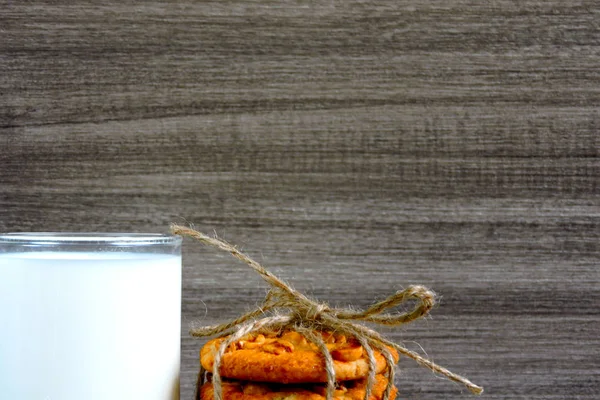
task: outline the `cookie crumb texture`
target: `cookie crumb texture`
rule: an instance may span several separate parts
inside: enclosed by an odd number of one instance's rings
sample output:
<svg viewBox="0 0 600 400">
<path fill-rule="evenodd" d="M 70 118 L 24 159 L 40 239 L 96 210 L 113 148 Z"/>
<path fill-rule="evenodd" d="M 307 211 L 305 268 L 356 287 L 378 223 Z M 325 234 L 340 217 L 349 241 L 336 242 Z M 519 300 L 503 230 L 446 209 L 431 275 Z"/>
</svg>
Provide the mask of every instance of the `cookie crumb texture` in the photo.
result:
<svg viewBox="0 0 600 400">
<path fill-rule="evenodd" d="M 285 385 L 274 383 L 248 382 L 246 381 L 229 381 L 227 380 L 222 382 L 222 389 L 223 399 L 228 400 L 324 400 L 326 397 L 326 384 L 320 384 Z M 339 400 L 363 400 L 366 392 L 366 379 L 352 381 L 338 382 L 334 394 L 334 399 Z M 381 400 L 387 384 L 387 379 L 382 375 L 376 375 L 375 383 L 372 390 L 372 394 L 369 400 Z M 213 400 L 214 396 L 214 390 L 211 382 L 207 382 L 200 388 L 200 398 L 203 400 Z M 389 399 L 394 400 L 397 393 L 395 386 L 391 391 Z"/>
<path fill-rule="evenodd" d="M 250 334 L 231 344 L 226 350 L 221 360 L 220 373 L 222 377 L 255 382 L 302 383 L 315 383 L 327 381 L 324 358 L 316 345 L 294 330 L 281 333 Z M 344 335 L 325 332 L 320 332 L 332 357 L 337 381 L 346 381 L 364 378 L 368 375 L 369 364 L 365 349 L 353 338 L 348 338 Z M 218 338 L 210 341 L 202 348 L 200 356 L 202 366 L 208 371 L 213 371 L 214 358 L 224 338 Z M 382 354 L 375 349 L 376 373 L 381 373 L 386 367 L 386 361 Z M 397 363 L 398 357 L 396 350 L 389 349 Z"/>
</svg>

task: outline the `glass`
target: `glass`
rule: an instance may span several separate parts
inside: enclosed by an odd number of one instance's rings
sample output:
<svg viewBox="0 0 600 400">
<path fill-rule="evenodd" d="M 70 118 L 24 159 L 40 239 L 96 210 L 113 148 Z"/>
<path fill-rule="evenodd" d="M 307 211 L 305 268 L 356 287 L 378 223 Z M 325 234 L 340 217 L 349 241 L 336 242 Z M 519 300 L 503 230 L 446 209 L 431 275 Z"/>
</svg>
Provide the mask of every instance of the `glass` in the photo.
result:
<svg viewBox="0 0 600 400">
<path fill-rule="evenodd" d="M 179 400 L 181 285 L 181 237 L 157 234 L 43 233 L 9 233 L 0 235 L 0 399 L 28 400 Z"/>
</svg>

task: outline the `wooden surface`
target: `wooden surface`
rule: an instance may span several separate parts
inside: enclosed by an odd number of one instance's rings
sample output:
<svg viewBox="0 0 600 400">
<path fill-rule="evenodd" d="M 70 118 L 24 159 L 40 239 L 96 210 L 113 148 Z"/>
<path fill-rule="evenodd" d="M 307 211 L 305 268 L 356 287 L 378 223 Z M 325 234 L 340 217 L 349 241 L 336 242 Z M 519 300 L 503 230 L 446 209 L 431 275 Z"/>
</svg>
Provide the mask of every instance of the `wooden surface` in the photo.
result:
<svg viewBox="0 0 600 400">
<path fill-rule="evenodd" d="M 0 231 L 166 231 L 170 222 L 193 222 L 198 229 L 227 238 L 305 292 L 339 306 L 363 307 L 411 283 L 425 284 L 441 294 L 441 302 L 428 319 L 388 332 L 391 337 L 484 386 L 487 399 L 596 399 L 600 390 L 600 272 L 600 187 L 600 4 L 596 1 L 418 1 L 414 0 L 135 2 L 4 1 L 0 1 Z M 187 240 L 184 265 L 182 399 L 191 399 L 200 343 L 185 333 L 190 322 L 212 323 L 234 317 L 261 301 L 266 286 L 243 265 Z M 403 359 L 398 383 L 402 399 L 454 399 L 470 397 L 466 391 Z"/>
</svg>

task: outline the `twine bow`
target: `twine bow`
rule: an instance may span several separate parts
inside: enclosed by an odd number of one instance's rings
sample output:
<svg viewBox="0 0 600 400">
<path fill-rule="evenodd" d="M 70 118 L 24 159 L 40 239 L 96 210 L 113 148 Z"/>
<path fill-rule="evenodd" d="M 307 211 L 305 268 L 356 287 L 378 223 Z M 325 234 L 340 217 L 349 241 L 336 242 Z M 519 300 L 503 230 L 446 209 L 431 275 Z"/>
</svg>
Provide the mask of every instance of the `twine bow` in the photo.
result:
<svg viewBox="0 0 600 400">
<path fill-rule="evenodd" d="M 331 330 L 356 338 L 366 351 L 369 364 L 365 400 L 370 398 L 376 372 L 375 367 L 376 363 L 373 348 L 377 349 L 386 358 L 388 383 L 383 396 L 383 400 L 388 400 L 394 381 L 395 372 L 394 367 L 395 361 L 388 347 L 395 349 L 398 353 L 414 360 L 420 365 L 440 374 L 453 381 L 464 384 L 472 393 L 479 394 L 483 393 L 483 388 L 422 357 L 418 354 L 384 338 L 377 332 L 355 321 L 367 322 L 391 326 L 396 326 L 411 322 L 426 315 L 435 304 L 435 293 L 423 286 L 415 285 L 399 291 L 362 311 L 332 308 L 325 304 L 314 301 L 291 287 L 232 245 L 189 228 L 174 224 L 170 227 L 172 233 L 193 238 L 205 244 L 226 251 L 252 268 L 269 284 L 270 288 L 261 306 L 229 322 L 216 325 L 190 329 L 191 336 L 200 337 L 218 335 L 227 336 L 222 342 L 214 358 L 212 377 L 215 400 L 222 400 L 221 380 L 219 369 L 222 357 L 229 345 L 250 333 L 264 331 L 277 331 L 283 329 L 295 330 L 317 346 L 324 356 L 327 375 L 326 400 L 332 400 L 335 388 L 335 373 L 333 360 L 323 340 L 319 335 L 315 335 L 314 331 Z M 411 311 L 398 314 L 383 313 L 409 300 L 417 301 L 414 307 Z M 198 386 L 202 383 L 204 372 L 200 371 Z M 272 316 L 256 319 L 271 312 Z M 283 310 L 287 313 L 274 313 Z"/>
</svg>

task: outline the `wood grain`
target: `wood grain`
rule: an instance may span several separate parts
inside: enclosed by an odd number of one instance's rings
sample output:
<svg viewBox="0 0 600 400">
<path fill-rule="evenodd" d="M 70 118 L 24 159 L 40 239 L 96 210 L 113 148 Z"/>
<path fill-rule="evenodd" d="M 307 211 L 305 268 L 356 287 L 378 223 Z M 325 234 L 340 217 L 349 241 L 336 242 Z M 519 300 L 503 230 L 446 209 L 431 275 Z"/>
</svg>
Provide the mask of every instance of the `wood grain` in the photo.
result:
<svg viewBox="0 0 600 400">
<path fill-rule="evenodd" d="M 441 294 L 441 303 L 429 319 L 388 334 L 485 387 L 487 399 L 595 399 L 600 391 L 600 311 L 600 200 L 600 71 L 600 7 L 597 1 L 393 1 L 228 1 L 190 2 L 0 1 L 0 231 L 165 231 L 170 222 L 192 222 L 235 243 L 303 291 L 335 305 L 363 307 L 410 283 L 426 284 Z M 190 322 L 211 323 L 238 315 L 262 299 L 266 287 L 241 264 L 187 241 L 184 266 L 182 399 L 191 399 L 201 342 L 190 339 L 185 332 Z M 403 359 L 398 383 L 402 399 L 451 399 L 468 397 L 465 391 Z"/>
</svg>

